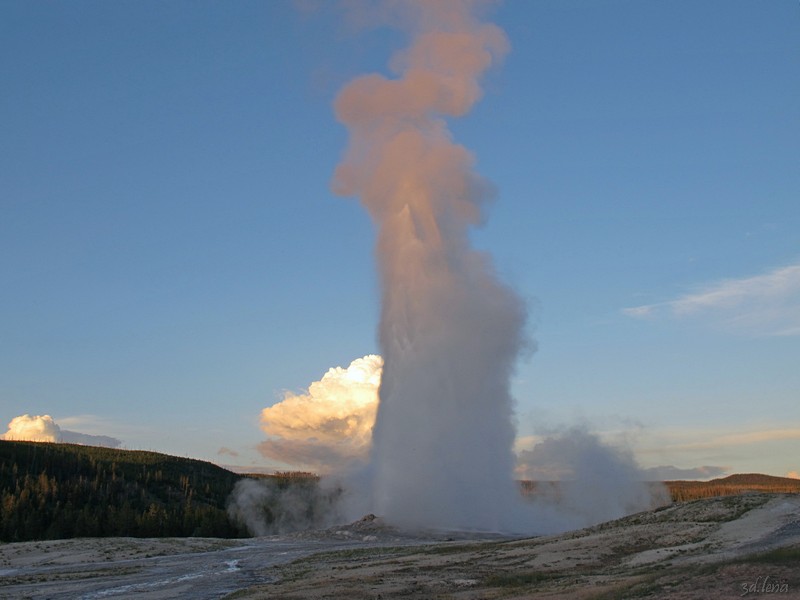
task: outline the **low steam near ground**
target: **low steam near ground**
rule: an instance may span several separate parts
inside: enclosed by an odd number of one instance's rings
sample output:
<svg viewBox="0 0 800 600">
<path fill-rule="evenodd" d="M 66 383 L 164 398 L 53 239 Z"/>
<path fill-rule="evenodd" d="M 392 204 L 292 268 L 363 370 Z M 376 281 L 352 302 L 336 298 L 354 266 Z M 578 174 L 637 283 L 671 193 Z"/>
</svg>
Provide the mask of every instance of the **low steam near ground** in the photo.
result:
<svg viewBox="0 0 800 600">
<path fill-rule="evenodd" d="M 370 355 L 355 360 L 346 368 L 338 367 L 330 369 L 304 393 L 284 393 L 283 400 L 262 412 L 262 427 L 272 438 L 259 448 L 266 457 L 302 469 L 326 473 L 317 485 L 313 479 L 299 479 L 291 485 L 279 479 L 242 480 L 229 501 L 229 515 L 247 525 L 254 535 L 278 534 L 309 528 L 320 528 L 351 521 L 375 510 L 371 501 L 369 453 L 371 434 L 377 408 L 383 361 L 380 356 Z M 607 444 L 585 428 L 575 427 L 545 438 L 531 448 L 521 450 L 516 456 L 515 476 L 521 480 L 554 481 L 559 484 L 539 486 L 536 495 L 525 498 L 517 492 L 514 507 L 520 527 L 493 528 L 511 533 L 547 533 L 585 526 L 653 507 L 667 501 L 666 491 L 647 481 L 653 479 L 652 474 L 639 468 L 629 450 Z M 412 492 L 418 480 L 411 464 L 401 480 Z M 487 502 L 491 502 L 494 490 L 483 487 Z M 423 517 L 419 522 L 435 528 L 437 523 Z M 470 502 L 465 495 L 454 502 Z"/>
<path fill-rule="evenodd" d="M 546 459 L 549 465 L 557 465 L 562 480 L 540 484 L 534 493 L 524 496 L 520 489 L 516 494 L 512 526 L 490 528 L 469 523 L 454 524 L 444 520 L 434 521 L 421 514 L 415 523 L 404 523 L 388 518 L 388 522 L 412 529 L 450 529 L 487 531 L 516 535 L 548 534 L 584 527 L 669 503 L 668 491 L 661 484 L 643 481 L 644 472 L 637 468 L 630 454 L 605 444 L 595 435 L 583 430 L 575 429 L 555 437 L 548 438 L 522 456 L 529 466 Z M 246 479 L 238 482 L 228 504 L 228 515 L 247 526 L 251 533 L 258 536 L 287 533 L 307 529 L 318 529 L 354 521 L 373 510 L 369 486 L 371 478 L 363 467 L 324 476 L 318 481 L 309 479 L 289 484 L 278 479 Z M 412 471 L 401 481 L 414 490 L 415 475 Z M 484 488 L 485 500 L 490 503 L 495 495 L 493 489 Z M 470 503 L 473 499 L 466 496 L 457 502 Z M 410 505 L 412 511 L 423 510 L 416 505 Z"/>
</svg>

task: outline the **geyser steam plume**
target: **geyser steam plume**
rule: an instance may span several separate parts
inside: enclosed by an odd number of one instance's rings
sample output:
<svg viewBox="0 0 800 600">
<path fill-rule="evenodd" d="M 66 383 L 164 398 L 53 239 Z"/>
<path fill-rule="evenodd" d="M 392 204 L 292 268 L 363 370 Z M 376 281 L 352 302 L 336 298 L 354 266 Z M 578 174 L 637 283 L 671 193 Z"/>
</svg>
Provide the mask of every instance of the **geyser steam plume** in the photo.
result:
<svg viewBox="0 0 800 600">
<path fill-rule="evenodd" d="M 393 57 L 391 65 L 398 76 L 395 80 L 376 74 L 359 77 L 342 89 L 335 103 L 336 115 L 350 132 L 348 152 L 336 171 L 333 187 L 338 194 L 358 196 L 378 227 L 377 256 L 381 279 L 382 307 L 379 339 L 385 363 L 371 451 L 371 510 L 400 525 L 513 530 L 518 494 L 514 481 L 513 428 L 509 379 L 524 340 L 525 307 L 519 297 L 497 279 L 489 258 L 469 246 L 469 228 L 480 223 L 490 187 L 472 172 L 473 155 L 452 141 L 444 119 L 464 115 L 480 97 L 479 77 L 506 53 L 508 45 L 504 32 L 494 25 L 480 22 L 473 14 L 474 2 L 459 0 L 392 2 L 391 8 L 401 10 L 414 38 L 409 48 Z"/>
</svg>

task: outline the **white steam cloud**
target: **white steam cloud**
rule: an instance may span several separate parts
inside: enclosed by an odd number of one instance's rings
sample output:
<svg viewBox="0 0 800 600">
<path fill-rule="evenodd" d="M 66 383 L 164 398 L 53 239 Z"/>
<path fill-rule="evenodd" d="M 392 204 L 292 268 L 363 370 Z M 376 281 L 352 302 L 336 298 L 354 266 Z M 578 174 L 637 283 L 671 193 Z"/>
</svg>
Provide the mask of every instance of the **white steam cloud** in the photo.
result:
<svg viewBox="0 0 800 600">
<path fill-rule="evenodd" d="M 561 530 L 648 507 L 651 499 L 630 456 L 609 449 L 587 434 L 578 432 L 547 443 L 523 457 L 529 470 L 542 459 L 566 458 L 573 477 L 572 493 L 527 504 L 515 481 L 514 426 L 510 379 L 521 350 L 531 342 L 525 336 L 526 307 L 518 295 L 497 278 L 490 257 L 470 247 L 469 230 L 483 222 L 483 209 L 492 187 L 473 172 L 474 157 L 452 141 L 446 119 L 465 115 L 481 96 L 480 77 L 507 53 L 509 46 L 503 30 L 476 17 L 476 8 L 484 2 L 465 0 L 409 0 L 369 4 L 369 21 L 376 23 L 378 14 L 409 31 L 412 44 L 390 60 L 395 79 L 375 73 L 356 78 L 341 90 L 335 102 L 336 116 L 349 130 L 349 146 L 332 182 L 335 193 L 358 197 L 376 225 L 378 265 L 382 296 L 379 340 L 384 363 L 381 377 L 377 356 L 360 375 L 353 395 L 352 369 L 333 369 L 301 395 L 287 394 L 282 402 L 262 412 L 262 427 L 271 438 L 260 446 L 264 455 L 287 463 L 330 468 L 368 456 L 366 466 L 346 476 L 341 498 L 346 518 L 356 518 L 370 511 L 401 527 L 466 529 L 529 533 Z M 252 488 L 241 492 L 258 503 L 263 490 Z M 380 380 L 379 401 L 375 412 L 375 390 Z"/>
<path fill-rule="evenodd" d="M 338 501 L 341 490 L 334 486 L 321 485 L 314 479 L 301 480 L 289 486 L 268 478 L 259 480 L 243 479 L 236 483 L 235 488 L 228 501 L 227 512 L 234 521 L 244 524 L 253 535 L 259 536 L 288 533 L 299 530 L 324 527 L 332 525 L 338 520 Z"/>
<path fill-rule="evenodd" d="M 558 481 L 559 485 L 553 489 L 555 494 L 548 498 L 546 489 L 542 491 L 544 497 L 539 499 L 556 506 L 559 515 L 566 518 L 570 526 L 584 526 L 643 510 L 668 502 L 666 491 L 658 485 L 649 484 L 644 481 L 645 477 L 629 450 L 603 443 L 598 436 L 577 426 L 559 435 L 548 437 L 529 450 L 522 450 L 519 454 L 517 473 L 523 479 L 545 482 Z"/>
<path fill-rule="evenodd" d="M 552 529 L 556 520 L 566 527 L 569 516 L 553 517 L 551 507 L 536 510 L 522 505 L 514 478 L 515 457 L 512 448 L 515 436 L 509 381 L 518 356 L 527 341 L 524 332 L 526 309 L 519 296 L 498 280 L 489 257 L 470 247 L 469 228 L 481 224 L 490 186 L 473 172 L 473 155 L 452 141 L 445 119 L 465 115 L 481 96 L 480 77 L 509 50 L 503 30 L 477 19 L 473 10 L 480 3 L 461 0 L 417 1 L 388 4 L 412 35 L 411 46 L 391 59 L 395 80 L 376 73 L 359 77 L 343 88 L 335 102 L 336 115 L 351 133 L 347 153 L 337 170 L 332 187 L 339 194 L 358 197 L 378 227 L 377 256 L 383 296 L 379 338 L 385 363 L 368 469 L 363 473 L 370 510 L 399 525 L 517 531 Z M 565 445 L 586 488 L 611 480 L 617 487 L 638 476 L 631 461 L 606 453 L 584 435 Z M 650 500 L 629 485 L 617 497 L 605 496 L 591 515 L 614 516 Z"/>
<path fill-rule="evenodd" d="M 261 412 L 261 427 L 271 438 L 258 445 L 261 453 L 272 460 L 302 468 L 323 472 L 341 469 L 353 461 L 366 459 L 378 401 L 378 390 L 383 362 L 381 356 L 369 355 L 353 361 L 347 368 L 337 367 L 329 369 L 321 379 L 311 384 L 305 393 L 285 392 L 283 400 Z"/>
<path fill-rule="evenodd" d="M 116 447 L 121 446 L 121 441 L 115 438 L 107 436 L 86 434 L 62 429 L 50 415 L 33 415 L 25 414 L 13 418 L 9 424 L 6 433 L 0 435 L 0 439 L 11 441 L 28 441 L 58 443 L 58 442 L 97 446 Z"/>
<path fill-rule="evenodd" d="M 337 117 L 350 131 L 348 153 L 337 169 L 333 187 L 338 194 L 358 196 L 378 227 L 377 255 L 382 287 L 380 342 L 385 364 L 371 452 L 371 479 L 369 483 L 373 511 L 400 525 L 492 529 L 514 528 L 507 520 L 511 503 L 518 496 L 512 477 L 514 462 L 511 448 L 514 440 L 509 378 L 523 341 L 524 307 L 518 296 L 498 281 L 488 257 L 471 249 L 467 230 L 482 221 L 481 209 L 490 187 L 472 172 L 473 156 L 463 147 L 453 143 L 444 118 L 464 115 L 480 97 L 479 77 L 508 51 L 506 36 L 498 27 L 478 21 L 471 12 L 472 2 L 447 1 L 403 3 L 413 38 L 411 46 L 391 60 L 400 77 L 392 80 L 376 73 L 360 77 L 343 87 L 335 103 Z"/>
<path fill-rule="evenodd" d="M 262 426 L 276 437 L 263 443 L 260 448 L 268 457 L 301 469 L 312 468 L 333 474 L 322 480 L 322 486 L 282 487 L 270 481 L 245 482 L 238 486 L 230 502 L 229 513 L 256 534 L 283 533 L 297 529 L 332 524 L 338 516 L 350 518 L 373 510 L 373 504 L 362 496 L 365 482 L 352 473 L 344 475 L 344 484 L 350 489 L 340 489 L 342 471 L 367 458 L 382 371 L 382 357 L 371 355 L 353 361 L 348 368 L 332 368 L 304 394 L 286 393 L 283 401 L 263 411 Z M 558 487 L 540 487 L 532 506 L 515 506 L 515 518 L 529 525 L 535 520 L 535 532 L 542 533 L 590 524 L 648 508 L 665 501 L 662 489 L 645 482 L 664 479 L 712 477 L 726 472 L 722 467 L 683 469 L 668 466 L 640 471 L 630 451 L 603 443 L 596 435 L 581 428 L 573 428 L 558 435 L 551 436 L 516 454 L 515 474 L 518 479 L 544 482 L 559 481 Z"/>
</svg>

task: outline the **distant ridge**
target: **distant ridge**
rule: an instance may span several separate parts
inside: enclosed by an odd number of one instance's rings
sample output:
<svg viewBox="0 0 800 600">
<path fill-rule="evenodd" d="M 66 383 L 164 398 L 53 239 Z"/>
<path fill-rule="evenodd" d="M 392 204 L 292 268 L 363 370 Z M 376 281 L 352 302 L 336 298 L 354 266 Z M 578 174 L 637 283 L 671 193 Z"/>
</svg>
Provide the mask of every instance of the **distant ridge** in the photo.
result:
<svg viewBox="0 0 800 600">
<path fill-rule="evenodd" d="M 800 479 L 796 479 L 755 473 L 749 473 L 747 474 L 733 474 L 725 477 L 711 480 L 715 482 L 734 485 L 785 485 L 800 488 Z"/>
<path fill-rule="evenodd" d="M 696 481 L 676 480 L 664 482 L 670 492 L 673 501 L 684 501 L 715 496 L 732 495 L 748 492 L 793 493 L 800 493 L 800 480 L 796 479 L 753 473 L 746 474 L 735 474 L 707 481 Z"/>
</svg>

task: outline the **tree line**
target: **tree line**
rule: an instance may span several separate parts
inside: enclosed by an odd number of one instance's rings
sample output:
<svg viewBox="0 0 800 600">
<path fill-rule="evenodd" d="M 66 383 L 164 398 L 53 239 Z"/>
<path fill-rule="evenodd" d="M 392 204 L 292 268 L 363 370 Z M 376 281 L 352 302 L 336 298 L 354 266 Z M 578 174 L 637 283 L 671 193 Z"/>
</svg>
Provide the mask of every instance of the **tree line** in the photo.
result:
<svg viewBox="0 0 800 600">
<path fill-rule="evenodd" d="M 244 527 L 230 519 L 226 511 L 226 499 L 241 476 L 204 461 L 174 457 L 152 452 L 132 451 L 66 444 L 2 441 L 0 445 L 0 541 L 7 542 L 78 537 L 119 536 L 142 537 L 196 536 L 209 537 L 243 537 L 248 535 Z"/>
</svg>

